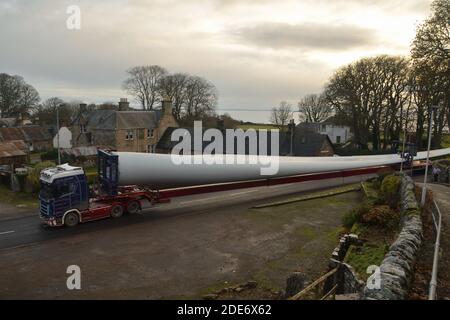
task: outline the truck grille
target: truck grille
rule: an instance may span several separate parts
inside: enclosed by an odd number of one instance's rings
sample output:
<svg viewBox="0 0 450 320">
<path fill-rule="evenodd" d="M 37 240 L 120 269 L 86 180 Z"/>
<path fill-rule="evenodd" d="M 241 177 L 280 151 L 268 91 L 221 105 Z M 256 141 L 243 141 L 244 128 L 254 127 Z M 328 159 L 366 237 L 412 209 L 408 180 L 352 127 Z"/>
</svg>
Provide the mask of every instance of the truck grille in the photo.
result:
<svg viewBox="0 0 450 320">
<path fill-rule="evenodd" d="M 49 216 L 49 203 L 45 201 L 41 200 L 40 203 L 40 214 L 41 216 L 45 216 L 45 217 Z"/>
</svg>

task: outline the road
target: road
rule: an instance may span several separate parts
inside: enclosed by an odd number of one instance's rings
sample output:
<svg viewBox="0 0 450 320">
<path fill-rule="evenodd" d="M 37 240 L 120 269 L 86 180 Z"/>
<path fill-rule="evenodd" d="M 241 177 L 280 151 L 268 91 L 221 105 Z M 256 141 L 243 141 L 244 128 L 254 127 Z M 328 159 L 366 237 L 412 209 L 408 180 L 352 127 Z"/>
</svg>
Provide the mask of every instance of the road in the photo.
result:
<svg viewBox="0 0 450 320">
<path fill-rule="evenodd" d="M 74 228 L 56 228 L 44 227 L 37 216 L 31 216 L 0 221 L 0 298 L 165 298 L 181 296 L 191 297 L 199 294 L 204 288 L 222 281 L 238 281 L 246 279 L 258 270 L 263 270 L 268 263 L 282 263 L 283 272 L 273 273 L 271 269 L 266 269 L 264 276 L 275 278 L 280 287 L 285 280 L 286 273 L 303 260 L 303 267 L 309 270 L 320 272 L 316 265 L 319 260 L 326 268 L 326 260 L 335 244 L 335 239 L 328 236 L 340 225 L 340 218 L 347 209 L 357 204 L 358 194 L 354 193 L 339 196 L 328 204 L 329 208 L 319 208 L 319 202 L 309 201 L 303 213 L 292 207 L 274 216 L 272 212 L 249 212 L 249 208 L 257 204 L 285 198 L 292 194 L 358 181 L 366 177 L 352 177 L 285 185 L 238 190 L 176 198 L 171 203 L 144 210 L 142 214 L 128 215 L 118 219 L 109 219 L 82 224 Z M 79 292 L 69 292 L 65 286 L 66 269 L 69 264 L 80 265 L 84 273 L 83 282 L 88 284 Z"/>
<path fill-rule="evenodd" d="M 235 206 L 239 208 L 249 208 L 265 201 L 269 202 L 278 198 L 301 192 L 306 192 L 359 181 L 367 176 L 341 178 L 273 186 L 243 189 L 238 190 L 188 196 L 172 199 L 171 203 L 158 205 L 144 210 L 138 215 L 127 215 L 118 220 L 108 219 L 82 224 L 73 229 L 63 228 L 52 228 L 43 225 L 37 215 L 32 213 L 28 216 L 0 221 L 0 249 L 14 247 L 63 237 L 65 238 L 82 233 L 113 228 L 119 228 L 139 223 L 145 223 L 160 219 L 167 219 L 172 217 L 211 212 L 224 207 Z"/>
</svg>

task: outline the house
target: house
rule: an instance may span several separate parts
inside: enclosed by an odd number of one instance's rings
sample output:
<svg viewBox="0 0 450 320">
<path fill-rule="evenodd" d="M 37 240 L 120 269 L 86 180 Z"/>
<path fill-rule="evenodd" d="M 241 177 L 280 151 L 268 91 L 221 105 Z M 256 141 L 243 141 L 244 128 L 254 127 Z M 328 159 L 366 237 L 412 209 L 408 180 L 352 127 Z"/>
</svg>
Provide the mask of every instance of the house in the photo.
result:
<svg viewBox="0 0 450 320">
<path fill-rule="evenodd" d="M 7 118 L 0 118 L 0 126 L 1 128 L 8 127 L 15 127 L 17 124 L 17 118 L 11 117 Z"/>
<path fill-rule="evenodd" d="M 299 124 L 298 127 L 328 136 L 330 140 L 333 144 L 342 144 L 346 143 L 351 139 L 353 135 L 352 135 L 350 127 L 343 125 L 338 124 L 334 116 L 322 122 L 318 123 L 309 123 L 307 122 Z"/>
<path fill-rule="evenodd" d="M 316 157 L 333 156 L 335 152 L 333 145 L 328 135 L 321 134 L 313 131 L 297 127 L 296 126 L 293 133 L 289 130 L 284 134 L 284 138 L 280 142 L 280 155 L 287 156 L 300 156 L 307 157 L 312 156 Z"/>
<path fill-rule="evenodd" d="M 68 128 L 64 126 L 59 129 L 59 136 L 57 133 L 53 138 L 53 147 L 56 148 L 68 149 L 72 148 L 72 133 L 69 128 Z M 58 137 L 59 139 L 59 145 L 58 142 Z"/>
<path fill-rule="evenodd" d="M 80 105 L 80 114 L 71 126 L 72 138 L 72 147 L 91 146 L 95 146 L 119 151 L 138 152 L 155 152 L 156 145 L 160 138 L 168 127 L 178 127 L 178 124 L 172 112 L 172 103 L 170 99 L 163 99 L 161 110 L 147 111 L 130 110 L 129 103 L 124 99 L 120 99 L 118 111 L 111 108 L 99 109 L 88 112 L 83 112 L 83 107 Z"/>
<path fill-rule="evenodd" d="M 6 142 L 0 142 L 0 165 L 6 165 L 10 166 L 13 171 L 15 167 L 20 167 L 28 162 L 28 147 L 26 143 L 22 140 L 13 140 Z"/>
<path fill-rule="evenodd" d="M 334 148 L 328 136 L 295 127 L 295 133 L 291 135 L 291 131 L 283 132 L 279 132 L 279 139 L 278 143 L 279 147 L 278 153 L 281 156 L 334 156 Z M 156 149 L 156 153 L 170 153 L 175 145 L 180 141 L 172 141 L 171 137 L 173 132 L 177 129 L 169 127 L 165 132 L 157 144 Z M 236 138 L 235 138 L 233 154 L 238 154 L 257 155 L 261 153 L 259 149 L 259 137 L 263 132 L 256 130 L 255 140 L 251 142 L 248 138 L 244 141 L 245 148 L 245 152 L 238 152 Z M 211 142 L 202 140 L 202 150 L 197 150 L 194 145 L 194 128 L 184 128 L 191 137 L 191 154 L 200 154 Z M 217 151 L 217 153 L 226 154 L 227 152 L 226 134 L 224 129 L 220 128 L 223 138 L 223 149 Z M 267 155 L 277 154 L 275 150 L 271 151 L 271 135 L 267 133 L 267 150 L 265 150 Z M 207 129 L 203 128 L 203 134 Z M 291 148 L 291 139 L 292 141 L 292 151 Z"/>
<path fill-rule="evenodd" d="M 30 151 L 41 151 L 48 150 L 52 148 L 52 138 L 49 132 L 44 128 L 40 126 L 30 125 L 25 126 L 15 127 L 4 127 L 0 128 L 0 142 L 7 142 L 16 140 L 20 140 L 24 141 L 27 145 Z"/>
</svg>

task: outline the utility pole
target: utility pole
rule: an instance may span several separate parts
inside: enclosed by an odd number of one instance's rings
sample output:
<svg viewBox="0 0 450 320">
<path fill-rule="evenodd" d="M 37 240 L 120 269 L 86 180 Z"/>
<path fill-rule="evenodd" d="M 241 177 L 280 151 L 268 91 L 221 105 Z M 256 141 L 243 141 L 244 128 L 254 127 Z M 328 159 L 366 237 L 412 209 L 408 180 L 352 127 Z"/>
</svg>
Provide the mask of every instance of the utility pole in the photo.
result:
<svg viewBox="0 0 450 320">
<path fill-rule="evenodd" d="M 422 208 L 425 204 L 427 188 L 428 169 L 429 165 L 429 159 L 431 144 L 432 127 L 433 123 L 434 114 L 437 110 L 439 106 L 432 106 L 431 110 L 431 114 L 429 123 L 428 138 L 427 156 L 426 160 L 425 175 L 423 184 L 422 189 L 421 204 Z"/>
<path fill-rule="evenodd" d="M 56 110 L 56 114 L 57 130 L 57 145 L 58 161 L 58 165 L 62 164 L 61 163 L 60 146 L 60 137 L 59 133 L 60 129 L 59 118 L 59 108 L 63 106 L 63 104 L 61 104 L 57 106 Z"/>
</svg>

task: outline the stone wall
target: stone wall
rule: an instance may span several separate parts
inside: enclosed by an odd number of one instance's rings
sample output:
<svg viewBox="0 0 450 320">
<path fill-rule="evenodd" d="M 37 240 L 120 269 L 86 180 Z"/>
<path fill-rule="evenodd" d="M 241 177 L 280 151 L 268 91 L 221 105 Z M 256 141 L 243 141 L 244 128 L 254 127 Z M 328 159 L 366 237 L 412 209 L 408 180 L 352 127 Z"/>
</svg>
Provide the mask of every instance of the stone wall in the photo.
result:
<svg viewBox="0 0 450 320">
<path fill-rule="evenodd" d="M 381 285 L 380 289 L 369 289 L 367 286 L 364 288 L 363 299 L 378 300 L 401 300 L 406 299 L 413 276 L 413 268 L 422 240 L 422 224 L 420 214 L 419 206 L 415 197 L 414 188 L 414 182 L 409 176 L 401 175 L 402 181 L 400 189 L 400 197 L 402 213 L 401 230 L 399 236 L 391 246 L 380 266 Z"/>
</svg>

